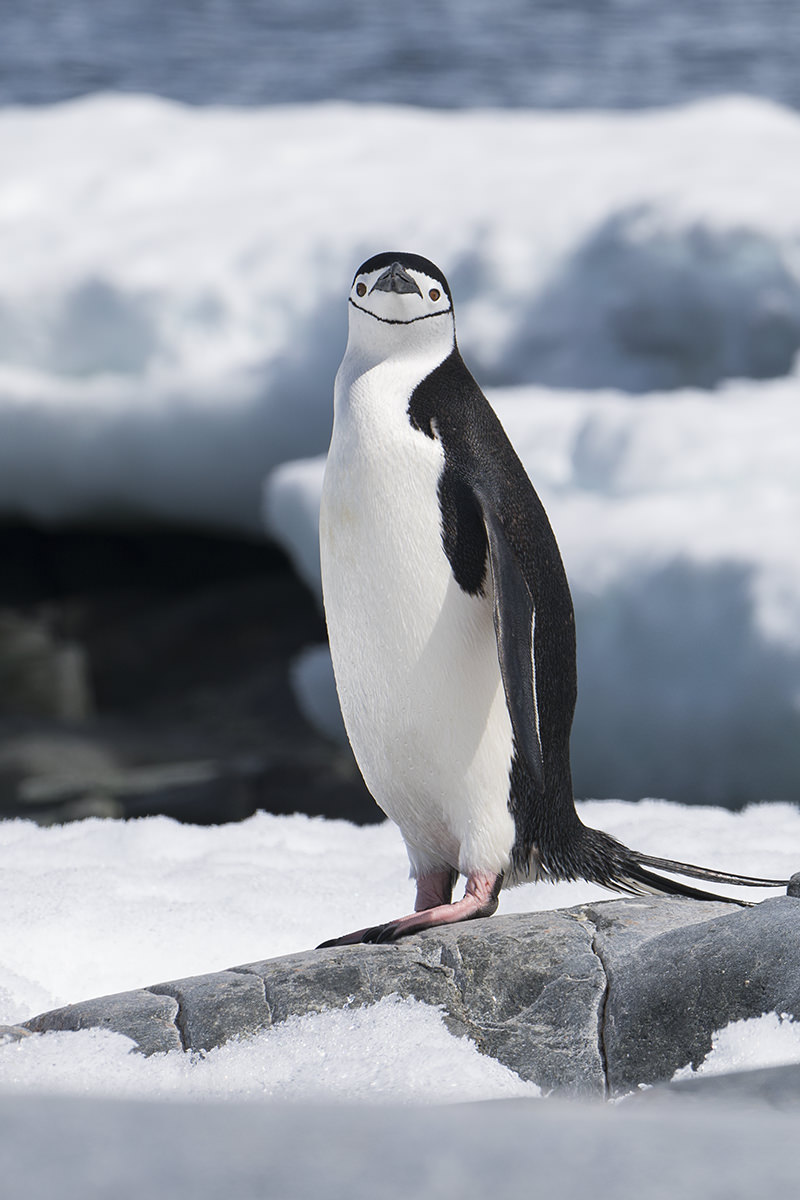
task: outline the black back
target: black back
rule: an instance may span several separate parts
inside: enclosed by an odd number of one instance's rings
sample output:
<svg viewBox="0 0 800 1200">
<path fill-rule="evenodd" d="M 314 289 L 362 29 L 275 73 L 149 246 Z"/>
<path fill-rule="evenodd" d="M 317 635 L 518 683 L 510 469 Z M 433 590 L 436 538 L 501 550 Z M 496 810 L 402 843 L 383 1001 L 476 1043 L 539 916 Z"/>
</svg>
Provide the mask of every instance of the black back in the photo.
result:
<svg viewBox="0 0 800 1200">
<path fill-rule="evenodd" d="M 494 619 L 502 678 L 514 734 L 509 803 L 516 829 L 511 868 L 524 875 L 534 848 L 546 873 L 560 879 L 579 874 L 581 824 L 574 809 L 569 756 L 569 739 L 577 692 L 575 627 L 572 600 L 557 543 L 543 506 L 500 422 L 455 347 L 449 357 L 414 389 L 407 412 L 412 425 L 427 436 L 440 438 L 446 462 L 438 485 L 443 547 L 458 585 L 470 595 L 484 592 L 488 562 L 494 593 Z"/>
</svg>

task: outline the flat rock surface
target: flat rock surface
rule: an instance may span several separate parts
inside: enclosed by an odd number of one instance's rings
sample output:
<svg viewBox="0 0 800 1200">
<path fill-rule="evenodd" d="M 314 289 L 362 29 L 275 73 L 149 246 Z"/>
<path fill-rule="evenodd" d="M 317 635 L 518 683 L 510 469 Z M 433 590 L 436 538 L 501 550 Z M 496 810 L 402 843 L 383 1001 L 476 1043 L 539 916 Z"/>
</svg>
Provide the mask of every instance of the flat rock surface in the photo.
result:
<svg viewBox="0 0 800 1200">
<path fill-rule="evenodd" d="M 711 1034 L 731 1021 L 775 1010 L 800 1017 L 800 899 L 781 896 L 746 910 L 726 903 L 648 897 L 618 899 L 560 911 L 510 915 L 430 930 L 393 945 L 361 945 L 314 950 L 75 1004 L 31 1019 L 25 1026 L 35 1032 L 102 1026 L 131 1036 L 145 1054 L 176 1048 L 207 1050 L 237 1036 L 251 1035 L 289 1017 L 332 1007 L 361 1006 L 395 993 L 442 1007 L 449 1028 L 547 1092 L 569 1095 L 625 1094 L 640 1084 L 668 1080 L 679 1066 L 700 1062 L 711 1047 Z"/>
</svg>

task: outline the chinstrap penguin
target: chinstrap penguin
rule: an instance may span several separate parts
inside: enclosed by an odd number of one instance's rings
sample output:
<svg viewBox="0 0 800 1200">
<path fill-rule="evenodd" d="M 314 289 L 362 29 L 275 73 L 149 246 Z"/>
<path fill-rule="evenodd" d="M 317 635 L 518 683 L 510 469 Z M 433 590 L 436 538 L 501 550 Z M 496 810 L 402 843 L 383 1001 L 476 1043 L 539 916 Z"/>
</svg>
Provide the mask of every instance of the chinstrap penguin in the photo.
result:
<svg viewBox="0 0 800 1200">
<path fill-rule="evenodd" d="M 335 384 L 334 425 L 321 496 L 320 541 L 324 602 L 336 682 L 347 733 L 367 787 L 384 812 L 400 827 L 417 889 L 415 913 L 326 942 L 324 946 L 393 940 L 432 926 L 493 914 L 501 887 L 532 880 L 589 880 L 617 891 L 720 898 L 655 873 L 658 869 L 718 882 L 781 887 L 781 881 L 754 879 L 644 855 L 581 822 L 574 808 L 568 743 L 577 691 L 574 613 L 565 570 L 545 511 L 499 420 L 465 365 L 457 348 L 451 291 L 437 266 L 414 253 L 376 254 L 357 270 L 349 296 L 349 338 Z M 466 877 L 465 896 L 453 903 L 451 894 L 459 873 Z"/>
</svg>

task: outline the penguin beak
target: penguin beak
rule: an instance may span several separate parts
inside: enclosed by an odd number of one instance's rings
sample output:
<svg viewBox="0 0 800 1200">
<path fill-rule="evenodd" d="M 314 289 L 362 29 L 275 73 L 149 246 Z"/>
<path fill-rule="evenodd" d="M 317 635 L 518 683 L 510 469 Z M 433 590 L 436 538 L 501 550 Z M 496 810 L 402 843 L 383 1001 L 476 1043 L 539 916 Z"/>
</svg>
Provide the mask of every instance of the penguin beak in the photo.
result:
<svg viewBox="0 0 800 1200">
<path fill-rule="evenodd" d="M 405 270 L 399 262 L 395 262 L 383 272 L 370 290 L 370 294 L 376 290 L 400 293 L 416 293 L 421 297 L 422 293 L 416 282 Z"/>
</svg>

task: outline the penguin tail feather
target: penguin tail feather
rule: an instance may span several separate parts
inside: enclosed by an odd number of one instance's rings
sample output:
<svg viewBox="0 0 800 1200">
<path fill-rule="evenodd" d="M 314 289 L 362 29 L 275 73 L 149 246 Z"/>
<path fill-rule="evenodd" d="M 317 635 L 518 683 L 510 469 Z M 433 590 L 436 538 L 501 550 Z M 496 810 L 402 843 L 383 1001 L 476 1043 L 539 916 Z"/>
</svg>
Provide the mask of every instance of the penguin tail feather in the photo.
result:
<svg viewBox="0 0 800 1200">
<path fill-rule="evenodd" d="M 704 901 L 720 901 L 746 907 L 752 906 L 752 902 L 736 898 L 724 896 L 697 888 L 678 880 L 656 874 L 638 863 L 634 859 L 624 866 L 607 885 L 613 889 L 635 895 L 659 895 L 682 896 Z"/>
<path fill-rule="evenodd" d="M 762 878 L 736 874 L 646 855 L 640 852 L 632 852 L 637 862 L 643 866 L 712 882 L 751 887 L 784 888 L 788 886 L 789 881 Z"/>
<path fill-rule="evenodd" d="M 613 884 L 616 888 L 636 894 L 661 894 L 685 896 L 705 901 L 714 900 L 749 907 L 753 902 L 728 896 L 723 896 L 697 888 L 680 880 L 655 873 L 663 871 L 714 882 L 740 886 L 773 888 L 787 886 L 787 881 L 773 880 L 739 875 L 705 868 L 668 859 L 657 858 L 634 851 L 629 851 L 629 856 L 621 866 Z"/>
</svg>

